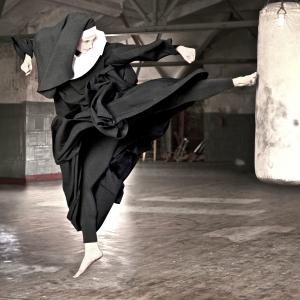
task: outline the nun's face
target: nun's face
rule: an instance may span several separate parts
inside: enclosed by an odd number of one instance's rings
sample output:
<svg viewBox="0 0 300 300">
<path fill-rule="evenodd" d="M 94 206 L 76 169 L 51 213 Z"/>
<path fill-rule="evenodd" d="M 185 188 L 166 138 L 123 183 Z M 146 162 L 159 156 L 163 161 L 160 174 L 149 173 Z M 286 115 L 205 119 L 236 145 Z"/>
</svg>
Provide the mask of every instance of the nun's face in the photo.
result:
<svg viewBox="0 0 300 300">
<path fill-rule="evenodd" d="M 81 52 L 81 53 L 85 53 L 89 51 L 93 46 L 94 41 L 96 38 L 96 34 L 94 34 L 86 37 L 82 37 L 79 42 L 77 46 L 77 50 Z"/>
</svg>

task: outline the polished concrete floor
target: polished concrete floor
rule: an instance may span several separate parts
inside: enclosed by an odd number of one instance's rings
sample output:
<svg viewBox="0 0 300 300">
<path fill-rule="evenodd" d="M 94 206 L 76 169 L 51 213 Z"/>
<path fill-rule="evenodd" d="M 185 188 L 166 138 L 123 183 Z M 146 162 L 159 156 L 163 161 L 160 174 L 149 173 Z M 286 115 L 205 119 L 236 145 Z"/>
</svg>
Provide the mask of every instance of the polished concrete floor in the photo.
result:
<svg viewBox="0 0 300 300">
<path fill-rule="evenodd" d="M 300 187 L 287 187 L 261 183 L 249 172 L 240 169 L 200 164 L 147 163 L 138 165 L 126 182 L 126 192 L 121 204 L 115 204 L 103 226 L 98 232 L 99 243 L 104 253 L 103 258 L 97 262 L 81 277 L 75 279 L 71 277 L 77 270 L 83 253 L 82 234 L 76 231 L 66 217 L 67 209 L 60 181 L 30 184 L 26 187 L 0 186 L 0 299 L 141 299 L 197 299 L 202 300 L 268 299 L 277 300 L 300 299 Z"/>
</svg>

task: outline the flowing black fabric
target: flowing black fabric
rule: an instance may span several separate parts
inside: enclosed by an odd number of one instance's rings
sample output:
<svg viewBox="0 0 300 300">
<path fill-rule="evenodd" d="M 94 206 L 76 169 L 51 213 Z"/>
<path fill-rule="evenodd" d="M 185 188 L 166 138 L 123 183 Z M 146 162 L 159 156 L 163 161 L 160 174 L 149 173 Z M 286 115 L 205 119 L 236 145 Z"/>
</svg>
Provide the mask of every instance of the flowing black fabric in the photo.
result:
<svg viewBox="0 0 300 300">
<path fill-rule="evenodd" d="M 201 101 L 233 87 L 232 78 L 218 79 L 207 79 L 208 74 L 204 69 L 199 69 L 181 79 L 169 78 L 154 79 L 141 84 L 137 84 L 137 77 L 130 63 L 137 60 L 158 60 L 168 55 L 178 55 L 175 47 L 170 40 L 157 40 L 145 46 L 127 45 L 119 43 L 107 43 L 103 53 L 93 68 L 83 76 L 74 80 L 62 80 L 59 85 L 55 86 L 54 103 L 57 114 L 51 123 L 53 154 L 55 161 L 61 168 L 63 180 L 63 188 L 69 208 L 67 217 L 77 230 L 81 230 L 80 219 L 80 213 L 82 198 L 82 182 L 86 182 L 86 175 L 91 177 L 89 188 L 95 200 L 96 214 L 96 230 L 100 228 L 106 217 L 113 203 L 120 203 L 123 195 L 124 181 L 133 169 L 139 158 L 141 153 L 151 148 L 151 142 L 164 134 L 168 127 L 170 118 L 175 114 L 197 101 Z M 82 172 L 84 159 L 83 142 L 95 139 L 101 158 L 85 174 Z M 18 56 L 26 51 L 26 47 L 22 48 L 20 41 L 16 46 Z M 78 31 L 89 20 L 85 19 L 80 24 Z M 48 87 L 53 86 L 52 76 L 50 76 L 51 85 L 44 84 Z M 59 73 L 59 65 L 52 64 L 56 68 Z M 72 75 L 71 72 L 67 72 L 70 79 Z M 89 143 L 92 148 L 94 143 Z M 48 74 L 43 70 L 42 74 Z"/>
</svg>

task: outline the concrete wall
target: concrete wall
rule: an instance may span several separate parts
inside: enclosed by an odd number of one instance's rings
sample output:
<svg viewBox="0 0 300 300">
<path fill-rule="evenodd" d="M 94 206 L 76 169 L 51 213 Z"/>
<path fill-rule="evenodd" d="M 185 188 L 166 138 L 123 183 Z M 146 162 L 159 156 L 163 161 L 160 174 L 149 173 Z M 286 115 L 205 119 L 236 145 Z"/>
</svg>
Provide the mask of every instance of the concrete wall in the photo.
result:
<svg viewBox="0 0 300 300">
<path fill-rule="evenodd" d="M 205 140 L 207 140 L 206 147 L 204 151 L 206 161 L 211 162 L 230 162 L 252 168 L 254 164 L 254 141 L 255 131 L 254 133 L 255 119 L 254 114 L 236 114 L 208 113 L 204 115 Z"/>
<path fill-rule="evenodd" d="M 0 88 L 1 92 L 0 101 L 0 109 L 3 116 L 0 122 L 1 127 L 10 124 L 10 138 L 15 140 L 1 148 L 4 157 L 0 162 L 0 176 L 5 177 L 33 176 L 47 174 L 57 174 L 60 169 L 55 164 L 52 157 L 50 123 L 54 115 L 53 100 L 45 98 L 36 92 L 37 88 L 37 73 L 34 59 L 34 66 L 32 74 L 27 78 L 20 69 L 21 61 L 17 56 L 11 44 L 0 44 L 0 69 L 6 75 L 0 78 Z M 190 139 L 191 149 L 204 138 L 209 140 L 206 150 L 206 158 L 210 161 L 233 161 L 237 158 L 243 158 L 251 163 L 251 155 L 246 151 L 253 148 L 253 139 L 254 125 L 253 120 L 255 105 L 255 88 L 236 88 L 206 100 L 203 104 L 197 105 L 187 111 L 185 132 Z M 246 29 L 231 31 L 224 31 L 204 53 L 204 58 L 256 58 L 256 41 Z M 211 78 L 230 77 L 232 78 L 252 73 L 256 70 L 256 66 L 252 64 L 241 64 L 219 65 L 203 65 L 209 73 Z M 197 32 L 193 33 L 176 34 L 172 36 L 174 43 L 197 47 L 209 36 L 209 32 Z M 174 77 L 180 76 L 184 73 L 192 70 L 191 66 L 174 68 L 174 67 L 163 68 L 164 75 Z M 140 80 L 143 81 L 160 76 L 154 68 L 146 68 L 141 71 Z M 145 35 L 141 38 L 147 43 L 152 41 L 156 36 Z M 8 108 L 2 105 L 15 103 L 21 106 L 15 106 L 8 114 Z M 182 60 L 177 55 L 163 59 L 167 61 Z M 229 144 L 234 145 L 243 141 L 244 147 L 228 147 Z M 220 129 L 219 124 L 221 118 L 228 126 Z M 13 168 L 8 171 L 9 161 L 13 161 Z M 237 121 L 241 130 L 234 130 Z M 5 132 L 2 131 L 1 142 L 5 137 Z M 168 38 L 171 34 L 164 34 L 162 38 Z M 14 123 L 13 118 L 19 118 Z M 14 160 L 9 156 L 18 158 Z M 168 140 L 164 144 L 169 145 Z M 193 39 L 196 34 L 197 40 Z"/>
<path fill-rule="evenodd" d="M 255 122 L 254 121 L 256 87 L 243 87 L 241 88 L 234 88 L 206 100 L 202 103 L 196 104 L 185 112 L 185 127 L 184 131 L 185 135 L 190 141 L 189 145 L 187 149 L 190 153 L 201 140 L 206 139 L 208 143 L 205 152 L 205 161 L 230 162 L 234 162 L 241 159 L 248 167 L 253 167 Z M 202 53 L 204 60 L 207 59 L 255 59 L 257 55 L 257 39 L 246 29 L 230 31 L 223 31 L 207 49 Z M 256 64 L 219 64 L 211 65 L 204 65 L 204 67 L 209 73 L 209 78 L 232 78 L 247 75 L 256 71 Z M 189 33 L 177 33 L 172 35 L 174 44 L 179 44 L 199 48 L 211 34 L 208 30 L 207 31 Z M 165 72 L 166 76 L 179 77 L 183 74 L 187 74 L 195 68 L 188 66 L 185 67 L 168 67 L 161 69 Z M 155 78 L 160 77 L 158 72 L 153 68 L 144 68 L 140 73 L 139 80 L 143 82 L 151 77 Z M 161 146 L 160 152 L 162 153 L 167 151 L 166 145 L 169 144 L 165 137 Z M 156 38 L 154 35 L 145 35 L 143 38 L 145 42 L 149 42 Z M 171 61 L 182 60 L 177 56 L 163 58 L 164 61 Z M 172 134 L 177 128 L 178 120 L 174 119 L 173 123 Z M 176 142 L 173 137 L 173 151 L 177 147 Z M 224 127 L 220 127 L 220 120 L 224 120 Z M 170 37 L 170 34 L 164 34 L 163 38 Z M 215 18 L 222 19 L 225 15 L 221 15 Z M 173 135 L 168 135 L 170 140 Z"/>
<path fill-rule="evenodd" d="M 50 125 L 55 113 L 54 107 L 52 103 L 30 102 L 26 102 L 26 112 L 25 121 L 26 150 L 25 173 L 27 177 L 31 175 L 54 174 L 61 172 L 59 166 L 55 164 L 52 152 L 52 138 Z"/>
<path fill-rule="evenodd" d="M 241 30 L 237 30 L 223 35 L 211 46 L 210 50 L 205 52 L 205 58 L 212 59 L 210 58 L 228 59 L 233 58 L 250 59 L 256 58 L 257 54 L 256 41 L 246 29 Z M 229 90 L 226 92 L 206 100 L 204 104 L 204 113 L 211 113 L 215 112 L 244 114 L 254 113 L 255 109 L 255 95 L 256 87 L 243 87 L 241 88 L 236 88 Z M 210 73 L 209 78 L 217 78 L 228 77 L 232 78 L 247 75 L 256 71 L 256 64 L 220 64 L 218 65 L 205 65 L 204 67 Z"/>
<path fill-rule="evenodd" d="M 53 102 L 53 100 L 44 97 L 36 92 L 37 88 L 37 71 L 35 58 L 33 58 L 33 69 L 32 73 L 27 77 L 20 68 L 22 61 L 16 54 L 12 44 L 8 43 L 0 43 L 0 67 L 1 73 L 6 76 L 1 76 L 0 83 L 0 88 L 1 92 L 0 99 L 0 103 L 19 103 L 25 101 Z"/>
<path fill-rule="evenodd" d="M 1 92 L 0 99 L 0 103 L 18 103 L 22 101 L 26 100 L 27 81 L 28 79 L 21 73 L 20 66 L 20 59 L 18 59 L 11 44 L 5 43 L 0 43 L 0 69 L 2 75 L 0 81 L 0 88 Z"/>
<path fill-rule="evenodd" d="M 37 74 L 35 60 L 33 58 L 33 70 L 30 76 L 26 77 L 20 68 L 22 61 L 16 54 L 11 44 L 2 43 L 0 46 L 0 66 L 2 74 L 6 74 L 0 78 L 0 88 L 1 92 L 0 99 L 0 141 L 1 145 L 0 150 L 0 182 L 8 182 L 23 183 L 27 181 L 54 178 L 59 178 L 60 168 L 54 162 L 52 155 L 52 146 L 50 125 L 55 113 L 53 100 L 44 97 L 36 92 L 37 88 Z"/>
<path fill-rule="evenodd" d="M 0 152 L 0 178 L 23 178 L 25 174 L 25 157 L 26 159 L 25 146 L 26 143 L 25 138 L 25 107 L 24 103 L 16 104 L 0 104 L 0 145 L 1 143 Z"/>
<path fill-rule="evenodd" d="M 192 110 L 202 113 L 199 107 L 203 109 L 203 124 L 204 138 L 207 142 L 205 150 L 205 160 L 212 162 L 231 162 L 245 164 L 252 169 L 254 161 L 255 107 L 255 99 L 256 87 L 243 87 L 241 88 L 233 88 L 223 93 L 210 98 L 204 101 L 204 103 L 193 107 Z M 211 45 L 209 50 L 205 52 L 204 58 L 246 58 L 256 58 L 256 39 L 245 29 L 226 33 L 226 31 L 216 42 Z M 235 77 L 247 75 L 256 71 L 256 64 L 220 64 L 218 65 L 204 65 L 205 69 L 209 72 L 209 78 Z"/>
<path fill-rule="evenodd" d="M 61 178 L 59 166 L 55 164 L 52 152 L 52 144 L 50 126 L 52 120 L 55 114 L 53 104 L 47 103 L 23 101 L 19 103 L 4 103 L 0 104 L 0 140 L 1 144 L 0 151 L 0 183 L 24 183 L 27 181 L 57 179 Z"/>
</svg>

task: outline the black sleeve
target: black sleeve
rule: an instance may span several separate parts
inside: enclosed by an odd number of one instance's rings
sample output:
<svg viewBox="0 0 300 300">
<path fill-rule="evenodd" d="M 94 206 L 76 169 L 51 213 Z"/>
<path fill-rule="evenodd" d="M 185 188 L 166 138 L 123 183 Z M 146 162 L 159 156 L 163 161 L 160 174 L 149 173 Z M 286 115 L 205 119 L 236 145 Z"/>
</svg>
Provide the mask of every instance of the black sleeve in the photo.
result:
<svg viewBox="0 0 300 300">
<path fill-rule="evenodd" d="M 172 45 L 172 39 L 168 39 L 166 40 L 157 40 L 151 43 L 142 46 L 138 45 L 128 45 L 120 43 L 115 43 L 113 48 L 106 62 L 108 64 L 127 64 L 133 61 L 156 61 L 166 56 L 171 55 L 175 55 L 179 54 L 176 49 L 177 45 Z"/>
<path fill-rule="evenodd" d="M 13 44 L 13 45 L 18 56 L 23 60 L 24 60 L 25 56 L 25 54 L 27 54 L 32 57 L 33 57 L 33 39 L 25 38 L 21 38 L 11 37 Z"/>
</svg>

